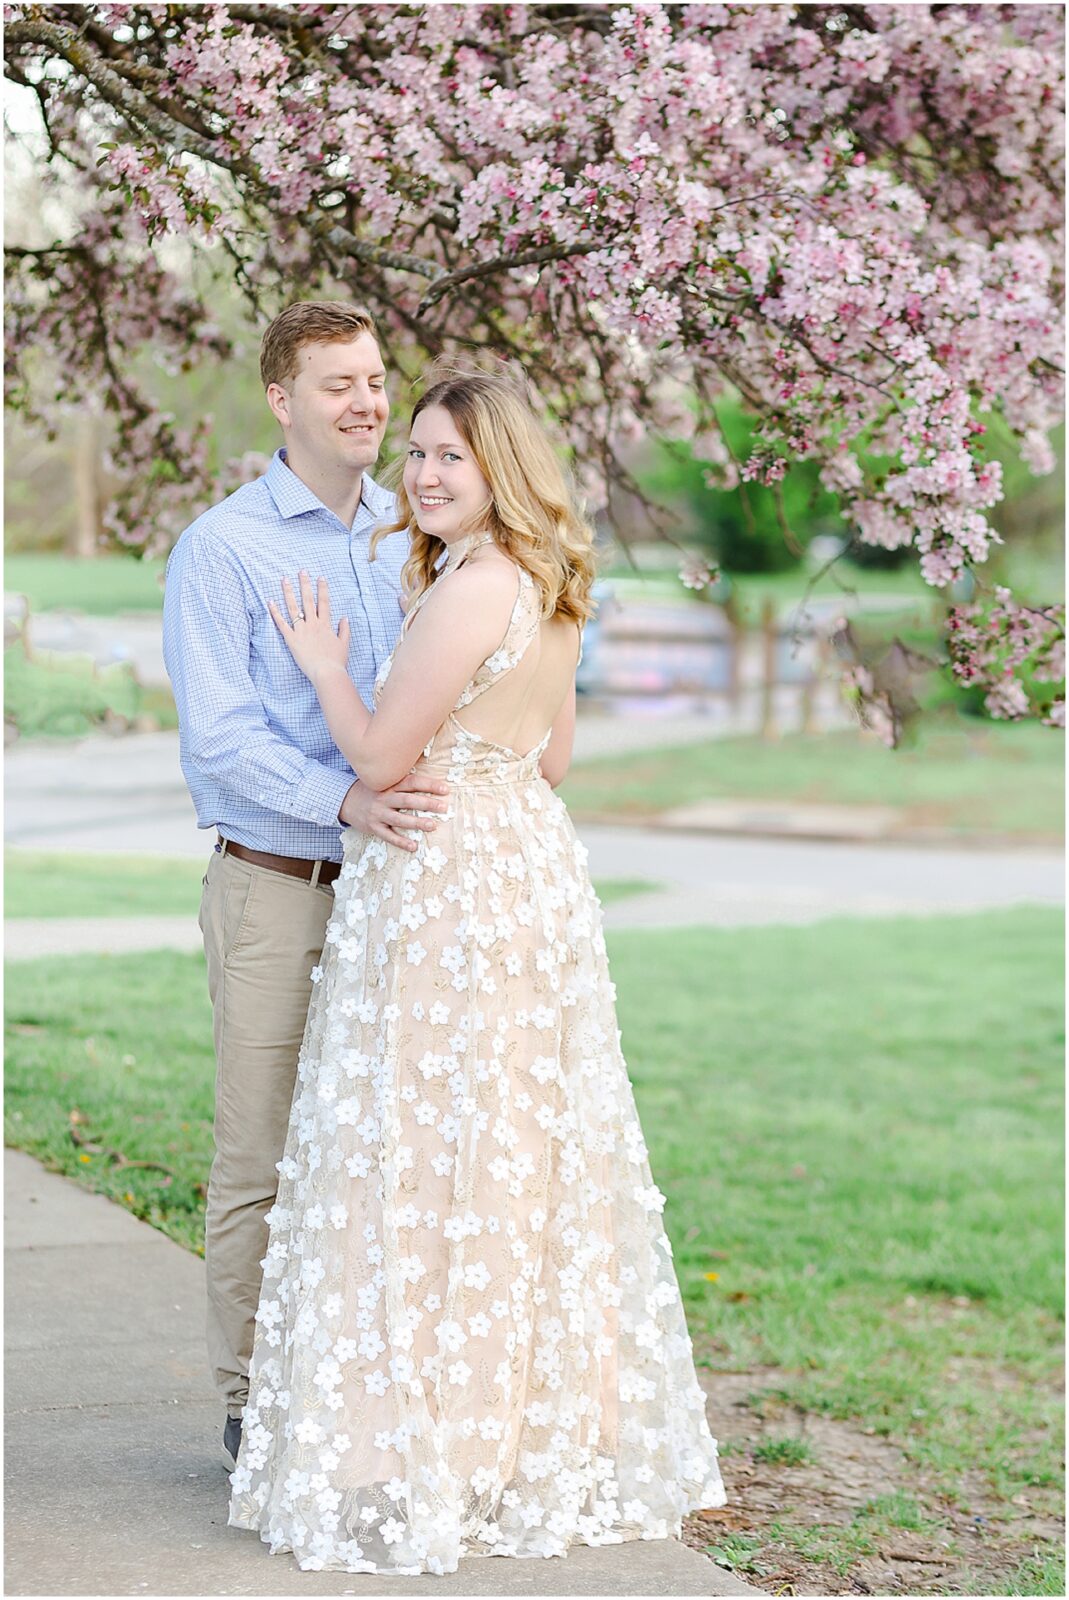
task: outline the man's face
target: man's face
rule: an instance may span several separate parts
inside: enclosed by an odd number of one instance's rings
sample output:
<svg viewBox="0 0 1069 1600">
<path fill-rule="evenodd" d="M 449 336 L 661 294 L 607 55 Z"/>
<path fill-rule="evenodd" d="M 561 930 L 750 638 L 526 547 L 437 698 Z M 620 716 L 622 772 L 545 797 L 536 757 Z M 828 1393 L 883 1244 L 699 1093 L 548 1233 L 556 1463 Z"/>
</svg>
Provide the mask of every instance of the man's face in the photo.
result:
<svg viewBox="0 0 1069 1600">
<path fill-rule="evenodd" d="M 350 342 L 307 344 L 298 351 L 296 377 L 284 385 L 272 384 L 267 390 L 268 403 L 285 432 L 288 451 L 298 466 L 333 475 L 346 468 L 358 474 L 376 462 L 389 413 L 383 362 L 375 339 L 365 332 Z"/>
</svg>

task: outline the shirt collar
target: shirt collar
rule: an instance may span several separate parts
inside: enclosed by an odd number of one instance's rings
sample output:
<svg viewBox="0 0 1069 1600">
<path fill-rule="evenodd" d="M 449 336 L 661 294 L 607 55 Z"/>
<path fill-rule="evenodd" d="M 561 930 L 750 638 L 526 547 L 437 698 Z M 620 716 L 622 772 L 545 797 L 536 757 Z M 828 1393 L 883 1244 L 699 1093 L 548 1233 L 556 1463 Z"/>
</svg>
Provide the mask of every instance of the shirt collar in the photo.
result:
<svg viewBox="0 0 1069 1600">
<path fill-rule="evenodd" d="M 287 465 L 285 447 L 279 447 L 274 453 L 265 475 L 266 484 L 280 516 L 285 519 L 312 512 L 324 512 L 338 520 L 335 515 Z M 389 510 L 389 494 L 365 472 L 363 476 L 361 499 L 353 525 L 367 515 L 378 518 Z"/>
</svg>

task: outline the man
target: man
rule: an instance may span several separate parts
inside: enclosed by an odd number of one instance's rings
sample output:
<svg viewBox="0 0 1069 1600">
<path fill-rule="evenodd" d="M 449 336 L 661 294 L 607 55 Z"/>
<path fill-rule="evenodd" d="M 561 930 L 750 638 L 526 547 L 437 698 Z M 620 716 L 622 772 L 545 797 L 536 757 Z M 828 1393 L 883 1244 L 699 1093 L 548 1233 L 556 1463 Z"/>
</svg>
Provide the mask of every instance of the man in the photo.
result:
<svg viewBox="0 0 1069 1600">
<path fill-rule="evenodd" d="M 209 1360 L 227 1409 L 223 1458 L 232 1469 L 238 1448 L 267 1233 L 264 1218 L 275 1196 L 311 987 L 310 974 L 321 953 L 341 856 L 340 828 L 345 825 L 410 850 L 417 846 L 400 829 L 434 829 L 434 820 L 411 811 L 444 811 L 445 783 L 410 776 L 383 795 L 366 790 L 334 746 L 311 686 L 295 665 L 266 608 L 302 568 L 329 581 L 332 602 L 351 627 L 350 673 L 368 705 L 378 667 L 393 647 L 400 627 L 400 573 L 408 552 L 403 533 L 384 539 L 374 563 L 367 558 L 371 530 L 394 515 L 393 498 L 370 478 L 388 419 L 385 373 L 372 322 L 363 311 L 345 304 L 306 302 L 290 306 L 268 327 L 262 343 L 261 370 L 267 400 L 286 441 L 263 476 L 204 513 L 181 535 L 167 566 L 163 649 L 179 712 L 181 761 L 201 827 L 216 827 L 219 837 L 204 882 L 201 916 L 213 1013 L 216 1062 L 215 1148 L 206 1207 Z"/>
</svg>

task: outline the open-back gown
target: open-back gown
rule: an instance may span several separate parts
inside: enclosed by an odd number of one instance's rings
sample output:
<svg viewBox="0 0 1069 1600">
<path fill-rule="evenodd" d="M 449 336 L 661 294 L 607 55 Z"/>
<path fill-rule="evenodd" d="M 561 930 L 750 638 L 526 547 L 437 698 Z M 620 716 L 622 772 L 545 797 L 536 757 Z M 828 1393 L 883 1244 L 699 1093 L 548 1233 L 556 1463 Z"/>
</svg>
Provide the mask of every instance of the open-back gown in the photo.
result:
<svg viewBox="0 0 1069 1600">
<path fill-rule="evenodd" d="M 549 734 L 524 755 L 473 732 L 474 704 L 517 669 L 541 630 L 539 593 L 518 567 L 518 591 L 507 632 L 422 755 L 420 767 L 449 781 L 449 811 L 411 854 L 349 830 L 302 1048 L 277 1198 L 271 1213 L 242 1442 L 232 1486 L 229 1524 L 258 1531 L 274 1552 L 292 1550 L 301 1568 L 401 1574 L 452 1572 L 463 1555 L 555 1556 L 569 1548 L 676 1535 L 684 1512 L 725 1502 L 668 1239 L 621 1050 L 598 903 L 566 808 L 538 771 Z"/>
</svg>

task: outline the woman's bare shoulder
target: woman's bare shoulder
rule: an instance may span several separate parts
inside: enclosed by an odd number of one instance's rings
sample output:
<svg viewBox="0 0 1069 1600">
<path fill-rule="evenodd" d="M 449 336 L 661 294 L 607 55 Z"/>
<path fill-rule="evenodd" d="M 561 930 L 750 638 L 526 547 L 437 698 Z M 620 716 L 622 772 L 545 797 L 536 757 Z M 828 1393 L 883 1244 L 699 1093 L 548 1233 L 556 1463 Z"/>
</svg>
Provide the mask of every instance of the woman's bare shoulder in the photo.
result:
<svg viewBox="0 0 1069 1600">
<path fill-rule="evenodd" d="M 515 596 L 518 582 L 518 564 L 507 555 L 496 550 L 480 550 L 474 554 L 451 576 L 449 585 L 442 585 L 442 592 L 451 587 L 455 595 L 464 594 L 469 602 L 474 595 L 491 600 L 498 596 Z"/>
<path fill-rule="evenodd" d="M 496 560 L 477 561 L 474 556 L 447 577 L 440 577 L 432 586 L 423 609 L 428 618 L 433 618 L 435 627 L 449 629 L 462 620 L 469 631 L 473 619 L 492 633 L 507 622 L 517 595 L 517 564 L 504 555 Z"/>
<path fill-rule="evenodd" d="M 491 572 L 507 575 L 514 575 L 519 567 L 519 563 L 505 551 L 496 545 L 488 545 L 479 548 L 470 555 L 460 569 L 460 573 Z"/>
</svg>

